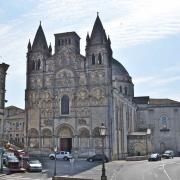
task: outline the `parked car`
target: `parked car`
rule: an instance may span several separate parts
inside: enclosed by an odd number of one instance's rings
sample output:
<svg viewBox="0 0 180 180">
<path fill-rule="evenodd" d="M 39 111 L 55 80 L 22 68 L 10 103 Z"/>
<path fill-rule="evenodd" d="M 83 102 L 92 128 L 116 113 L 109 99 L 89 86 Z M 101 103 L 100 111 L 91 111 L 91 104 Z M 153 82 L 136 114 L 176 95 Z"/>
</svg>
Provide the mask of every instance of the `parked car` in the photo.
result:
<svg viewBox="0 0 180 180">
<path fill-rule="evenodd" d="M 106 156 L 106 155 L 101 154 L 97 154 L 92 156 L 88 158 L 87 157 L 87 161 L 91 162 L 96 161 L 101 161 L 101 163 L 104 159 L 104 162 L 108 162 L 109 160 Z"/>
<path fill-rule="evenodd" d="M 148 161 L 156 161 L 161 160 L 161 155 L 157 153 L 153 153 L 148 157 Z"/>
<path fill-rule="evenodd" d="M 17 166 L 15 165 L 19 166 L 19 161 L 17 157 L 15 156 L 6 156 L 4 160 L 6 166 L 9 167 L 12 163 L 12 166 Z"/>
<path fill-rule="evenodd" d="M 162 155 L 162 157 L 167 159 L 175 157 L 174 156 L 174 151 L 170 150 L 166 150 Z"/>
<path fill-rule="evenodd" d="M 26 169 L 22 168 L 21 169 L 20 162 L 16 156 L 7 156 L 5 159 L 5 164 L 7 168 L 8 166 L 8 171 L 11 172 L 24 172 L 25 170 Z"/>
<path fill-rule="evenodd" d="M 30 160 L 28 161 L 27 162 L 27 170 L 30 171 L 40 171 L 41 173 L 42 169 L 42 165 L 39 160 Z"/>
<path fill-rule="evenodd" d="M 66 151 L 59 151 L 61 152 L 56 152 L 56 159 L 61 159 L 66 160 L 66 161 L 72 158 L 72 154 L 71 156 L 70 152 Z M 49 153 L 49 157 L 52 161 L 53 160 L 55 159 L 55 153 L 54 152 L 50 154 Z"/>
</svg>

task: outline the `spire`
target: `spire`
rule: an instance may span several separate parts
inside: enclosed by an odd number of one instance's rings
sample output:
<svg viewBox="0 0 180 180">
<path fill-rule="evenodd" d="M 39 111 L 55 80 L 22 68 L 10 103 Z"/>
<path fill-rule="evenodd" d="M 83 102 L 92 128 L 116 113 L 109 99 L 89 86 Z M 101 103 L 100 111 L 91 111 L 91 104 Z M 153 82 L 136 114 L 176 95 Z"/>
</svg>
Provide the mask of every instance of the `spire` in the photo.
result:
<svg viewBox="0 0 180 180">
<path fill-rule="evenodd" d="M 49 47 L 48 50 L 49 48 L 49 53 L 52 54 L 52 50 L 51 43 L 50 43 Z"/>
<path fill-rule="evenodd" d="M 28 50 L 28 52 L 31 51 L 31 43 L 29 38 L 28 48 L 27 46 Z"/>
<path fill-rule="evenodd" d="M 100 19 L 99 17 L 99 13 L 97 11 L 97 16 L 95 21 L 91 35 L 91 42 L 92 44 L 103 43 L 105 41 L 106 43 L 107 39 L 106 34 Z"/>
<path fill-rule="evenodd" d="M 48 48 L 45 36 L 41 25 L 41 21 L 40 20 L 40 24 L 35 36 L 34 41 L 32 46 L 32 50 L 48 50 Z"/>
<path fill-rule="evenodd" d="M 86 41 L 88 45 L 89 39 L 90 41 L 89 33 L 90 32 L 87 32 Z"/>
<path fill-rule="evenodd" d="M 108 36 L 108 41 L 109 45 L 111 45 L 111 41 L 109 35 Z"/>
</svg>

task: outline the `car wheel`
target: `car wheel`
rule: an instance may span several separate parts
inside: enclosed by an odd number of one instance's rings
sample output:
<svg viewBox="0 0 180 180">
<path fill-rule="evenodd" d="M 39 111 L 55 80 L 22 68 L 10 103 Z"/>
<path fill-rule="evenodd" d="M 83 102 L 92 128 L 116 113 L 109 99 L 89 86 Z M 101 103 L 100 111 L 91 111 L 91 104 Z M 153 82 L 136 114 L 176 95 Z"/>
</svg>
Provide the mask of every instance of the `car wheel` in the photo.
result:
<svg viewBox="0 0 180 180">
<path fill-rule="evenodd" d="M 68 160 L 68 157 L 66 157 L 62 158 L 66 161 Z"/>
<path fill-rule="evenodd" d="M 56 158 L 52 156 L 51 155 L 50 159 L 53 160 Z"/>
</svg>

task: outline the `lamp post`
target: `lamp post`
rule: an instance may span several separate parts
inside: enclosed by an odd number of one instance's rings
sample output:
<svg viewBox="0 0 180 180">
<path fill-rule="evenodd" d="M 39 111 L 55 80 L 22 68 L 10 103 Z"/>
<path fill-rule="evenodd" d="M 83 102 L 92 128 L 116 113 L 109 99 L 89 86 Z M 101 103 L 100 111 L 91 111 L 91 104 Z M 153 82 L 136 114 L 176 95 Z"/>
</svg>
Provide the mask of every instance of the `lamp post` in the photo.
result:
<svg viewBox="0 0 180 180">
<path fill-rule="evenodd" d="M 56 157 L 57 147 L 55 146 L 54 148 L 55 158 L 54 171 L 54 178 L 56 175 Z"/>
<path fill-rule="evenodd" d="M 151 129 L 148 128 L 146 132 L 146 153 L 148 156 L 148 135 L 152 134 L 151 133 Z"/>
<path fill-rule="evenodd" d="M 104 147 L 104 139 L 106 135 L 106 128 L 103 123 L 102 123 L 100 127 L 99 128 L 99 133 L 102 139 L 102 152 L 103 156 L 102 167 L 102 171 L 101 180 L 107 180 L 107 177 L 105 171 L 105 162 Z"/>
</svg>

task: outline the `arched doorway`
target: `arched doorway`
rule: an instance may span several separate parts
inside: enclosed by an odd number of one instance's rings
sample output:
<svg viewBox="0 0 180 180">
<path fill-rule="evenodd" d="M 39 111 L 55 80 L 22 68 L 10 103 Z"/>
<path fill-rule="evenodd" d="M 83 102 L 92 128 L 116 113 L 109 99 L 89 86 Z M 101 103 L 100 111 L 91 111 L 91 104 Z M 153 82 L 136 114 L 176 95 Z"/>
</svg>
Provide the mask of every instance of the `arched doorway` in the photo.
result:
<svg viewBox="0 0 180 180">
<path fill-rule="evenodd" d="M 146 148 L 144 144 L 142 143 L 135 143 L 134 146 L 134 151 L 135 155 L 141 156 L 139 155 L 145 155 L 146 153 Z"/>
<path fill-rule="evenodd" d="M 60 126 L 57 131 L 57 136 L 59 137 L 58 142 L 59 140 L 59 149 L 62 151 L 67 151 L 71 152 L 72 146 L 72 141 L 73 133 L 71 129 L 68 125 L 62 125 L 64 126 Z"/>
</svg>

